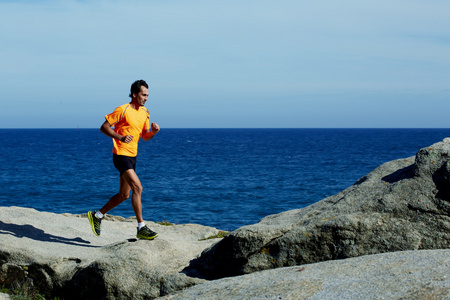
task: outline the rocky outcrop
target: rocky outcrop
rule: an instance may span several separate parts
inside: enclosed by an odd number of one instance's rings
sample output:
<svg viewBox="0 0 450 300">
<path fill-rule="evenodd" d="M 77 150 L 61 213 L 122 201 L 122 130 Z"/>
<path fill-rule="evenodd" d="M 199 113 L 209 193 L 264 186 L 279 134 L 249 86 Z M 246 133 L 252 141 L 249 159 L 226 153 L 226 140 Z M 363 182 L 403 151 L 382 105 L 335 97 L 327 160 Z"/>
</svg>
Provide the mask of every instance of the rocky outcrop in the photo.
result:
<svg viewBox="0 0 450 300">
<path fill-rule="evenodd" d="M 322 261 L 349 258 L 364 255 L 398 251 L 426 249 L 441 249 L 450 248 L 450 162 L 450 138 L 420 150 L 415 157 L 392 161 L 384 164 L 359 180 L 352 186 L 342 192 L 302 209 L 293 210 L 266 217 L 256 224 L 242 227 L 233 232 L 221 241 L 203 252 L 200 258 L 193 262 L 187 271 L 199 272 L 211 279 L 252 273 L 256 271 L 318 262 Z"/>
<path fill-rule="evenodd" d="M 304 299 L 314 300 L 335 299 L 343 300 L 350 299 L 397 299 L 420 300 L 429 299 L 439 300 L 450 299 L 450 250 L 420 250 L 379 254 L 341 260 L 336 260 L 292 267 L 286 267 L 233 277 L 210 281 L 194 286 L 176 294 L 165 296 L 160 300 L 239 300 L 244 299 L 249 300 L 272 299 L 295 300 Z"/>
<path fill-rule="evenodd" d="M 28 285 L 36 287 L 41 293 L 51 298 L 56 296 L 68 299 L 149 299 L 170 293 L 205 281 L 201 279 L 189 277 L 179 272 L 185 267 L 206 248 L 217 241 L 213 239 L 202 240 L 218 233 L 217 229 L 193 224 L 165 226 L 147 222 L 161 236 L 152 241 L 136 240 L 136 220 L 112 217 L 102 222 L 102 232 L 100 238 L 94 235 L 85 216 L 39 212 L 33 209 L 14 207 L 0 207 L 0 285 Z"/>
</svg>

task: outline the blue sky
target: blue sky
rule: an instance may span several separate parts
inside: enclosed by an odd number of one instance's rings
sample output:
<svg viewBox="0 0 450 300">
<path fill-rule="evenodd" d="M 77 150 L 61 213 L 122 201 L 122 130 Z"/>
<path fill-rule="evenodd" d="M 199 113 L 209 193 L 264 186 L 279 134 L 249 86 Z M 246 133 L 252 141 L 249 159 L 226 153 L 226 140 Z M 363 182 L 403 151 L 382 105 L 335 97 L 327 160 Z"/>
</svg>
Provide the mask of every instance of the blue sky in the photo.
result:
<svg viewBox="0 0 450 300">
<path fill-rule="evenodd" d="M 149 107 L 152 120 L 164 128 L 225 128 L 254 127 L 266 128 L 403 127 L 448 127 L 450 110 L 450 32 L 450 1 L 393 0 L 361 1 L 354 0 L 280 1 L 219 1 L 215 0 L 165 1 L 70 1 L 0 1 L 0 128 L 97 128 L 115 107 L 127 102 L 130 85 L 135 79 L 145 79 L 150 85 Z"/>
</svg>

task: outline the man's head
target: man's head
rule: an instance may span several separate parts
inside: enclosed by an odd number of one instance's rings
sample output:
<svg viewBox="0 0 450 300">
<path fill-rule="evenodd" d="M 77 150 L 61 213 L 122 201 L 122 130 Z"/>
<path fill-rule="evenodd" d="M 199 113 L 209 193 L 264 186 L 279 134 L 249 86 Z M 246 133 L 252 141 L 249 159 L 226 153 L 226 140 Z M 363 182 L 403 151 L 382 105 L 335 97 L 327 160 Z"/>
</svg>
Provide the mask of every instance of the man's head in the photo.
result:
<svg viewBox="0 0 450 300">
<path fill-rule="evenodd" d="M 141 87 L 146 87 L 144 88 L 148 89 L 148 87 L 147 83 L 143 80 L 136 80 L 131 86 L 129 97 L 132 98 L 136 98 L 141 90 Z"/>
<path fill-rule="evenodd" d="M 129 95 L 132 99 L 132 103 L 134 103 L 139 106 L 144 106 L 148 99 L 148 87 L 147 83 L 143 80 L 136 80 L 132 85 L 130 91 L 130 95 Z"/>
</svg>

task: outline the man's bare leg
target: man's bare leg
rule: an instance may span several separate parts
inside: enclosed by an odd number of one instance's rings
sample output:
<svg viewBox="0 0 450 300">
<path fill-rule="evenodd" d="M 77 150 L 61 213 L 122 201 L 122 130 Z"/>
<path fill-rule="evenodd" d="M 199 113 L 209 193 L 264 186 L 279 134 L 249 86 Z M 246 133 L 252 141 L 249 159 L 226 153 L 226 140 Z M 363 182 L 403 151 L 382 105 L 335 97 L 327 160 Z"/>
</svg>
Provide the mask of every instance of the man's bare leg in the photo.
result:
<svg viewBox="0 0 450 300">
<path fill-rule="evenodd" d="M 142 215 L 142 206 L 141 197 L 143 188 L 139 179 L 134 170 L 130 169 L 125 172 L 122 176 L 124 180 L 131 188 L 132 192 L 131 203 L 135 213 L 137 219 L 138 225 L 138 231 L 136 237 L 140 239 L 144 239 L 151 240 L 157 237 L 159 235 L 153 231 L 145 225 Z"/>
<path fill-rule="evenodd" d="M 110 198 L 110 199 L 100 210 L 100 211 L 103 215 L 120 204 L 124 201 L 128 199 L 130 194 L 131 188 L 129 184 L 124 180 L 122 176 L 120 178 L 120 186 L 119 193 Z"/>
<path fill-rule="evenodd" d="M 113 196 L 102 208 L 99 212 L 103 215 L 124 201 L 129 198 L 130 191 L 132 191 L 131 203 L 137 219 L 138 225 L 138 231 L 136 237 L 142 239 L 152 240 L 159 235 L 155 232 L 154 232 L 145 225 L 142 214 L 142 208 L 141 197 L 143 188 L 137 175 L 133 169 L 130 169 L 123 173 L 120 180 L 120 188 L 119 193 Z M 97 217 L 93 216 L 94 211 L 92 212 L 88 212 L 88 217 L 95 235 L 100 235 L 100 226 L 102 215 Z"/>
<path fill-rule="evenodd" d="M 129 169 L 121 177 L 130 188 L 131 188 L 132 192 L 131 203 L 137 219 L 137 222 L 140 223 L 144 222 L 142 215 L 142 208 L 141 197 L 143 189 L 140 181 L 137 175 L 133 169 Z"/>
</svg>

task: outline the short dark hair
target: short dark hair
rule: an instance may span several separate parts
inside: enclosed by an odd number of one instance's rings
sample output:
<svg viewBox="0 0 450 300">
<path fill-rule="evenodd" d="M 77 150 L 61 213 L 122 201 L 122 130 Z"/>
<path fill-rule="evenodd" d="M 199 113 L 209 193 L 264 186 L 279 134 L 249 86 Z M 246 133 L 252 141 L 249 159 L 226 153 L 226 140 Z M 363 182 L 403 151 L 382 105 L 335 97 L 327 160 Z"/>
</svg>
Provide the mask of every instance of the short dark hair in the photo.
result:
<svg viewBox="0 0 450 300">
<path fill-rule="evenodd" d="M 148 89 L 148 87 L 147 83 L 143 80 L 142 79 L 140 80 L 136 80 L 131 86 L 129 97 L 132 98 L 133 96 L 133 94 L 139 94 L 140 90 L 141 92 L 141 87 L 143 86 Z"/>
</svg>

